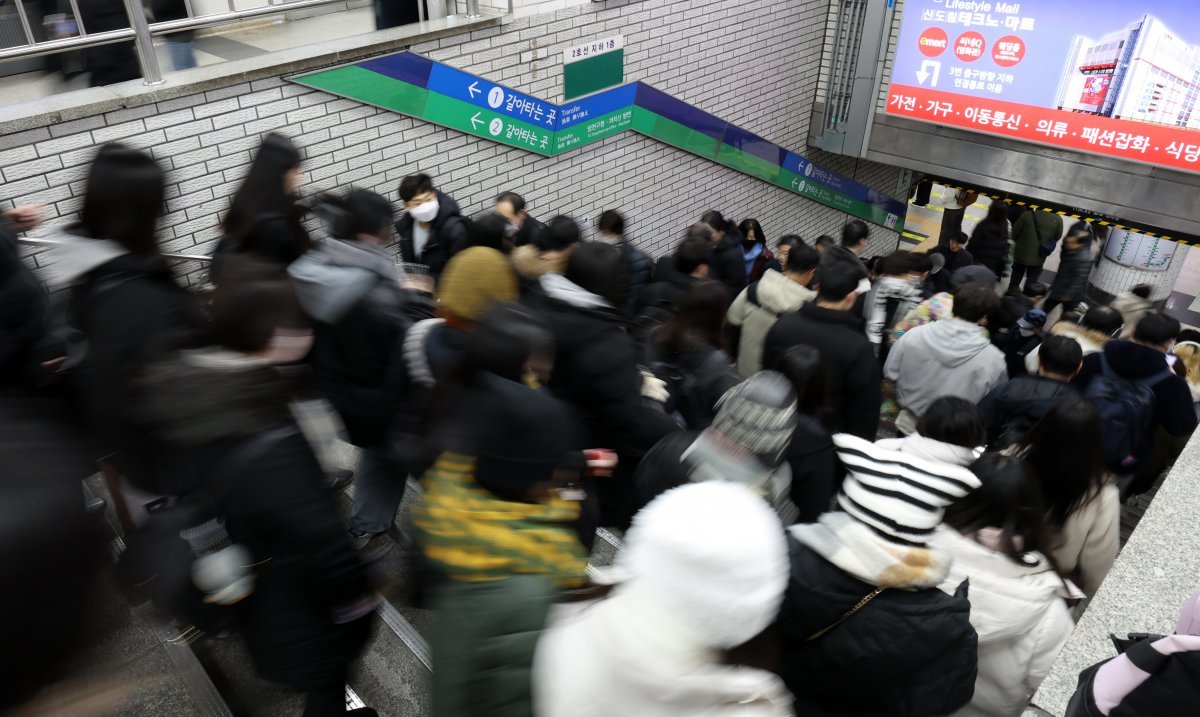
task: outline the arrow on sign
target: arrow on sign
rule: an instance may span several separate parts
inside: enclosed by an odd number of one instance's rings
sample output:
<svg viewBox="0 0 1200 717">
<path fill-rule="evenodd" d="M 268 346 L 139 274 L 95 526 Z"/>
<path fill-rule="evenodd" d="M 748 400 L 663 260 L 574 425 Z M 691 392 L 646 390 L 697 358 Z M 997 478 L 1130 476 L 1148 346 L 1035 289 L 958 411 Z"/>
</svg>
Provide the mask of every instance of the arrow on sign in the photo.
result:
<svg viewBox="0 0 1200 717">
<path fill-rule="evenodd" d="M 922 61 L 921 69 L 915 73 L 919 83 L 922 87 L 932 74 L 931 87 L 936 87 L 940 76 L 940 62 L 930 60 Z"/>
<path fill-rule="evenodd" d="M 478 88 L 478 82 L 474 81 L 469 85 L 468 90 L 469 94 L 472 99 L 483 91 Z"/>
<path fill-rule="evenodd" d="M 479 125 L 484 123 L 484 120 L 480 119 L 480 113 L 478 112 L 471 118 L 472 128 L 476 129 Z"/>
</svg>

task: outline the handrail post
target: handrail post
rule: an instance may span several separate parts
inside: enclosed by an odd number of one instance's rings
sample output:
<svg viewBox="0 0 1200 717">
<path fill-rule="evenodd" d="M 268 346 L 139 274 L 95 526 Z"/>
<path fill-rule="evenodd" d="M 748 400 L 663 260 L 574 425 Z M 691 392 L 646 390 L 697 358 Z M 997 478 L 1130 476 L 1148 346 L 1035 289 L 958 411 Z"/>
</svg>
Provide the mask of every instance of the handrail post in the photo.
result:
<svg viewBox="0 0 1200 717">
<path fill-rule="evenodd" d="M 479 0 L 466 0 L 466 16 L 469 18 L 475 18 L 480 17 L 480 7 Z"/>
<path fill-rule="evenodd" d="M 125 5 L 130 22 L 135 34 L 135 46 L 145 85 L 158 85 L 164 82 L 145 15 L 145 10 L 141 0 L 125 0 Z"/>
</svg>

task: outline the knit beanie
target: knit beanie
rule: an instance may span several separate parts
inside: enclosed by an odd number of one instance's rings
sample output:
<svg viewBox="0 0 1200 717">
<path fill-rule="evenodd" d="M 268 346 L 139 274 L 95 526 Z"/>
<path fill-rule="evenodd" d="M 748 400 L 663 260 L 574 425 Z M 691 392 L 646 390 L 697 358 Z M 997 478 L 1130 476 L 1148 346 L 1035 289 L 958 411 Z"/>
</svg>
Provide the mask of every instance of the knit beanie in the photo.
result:
<svg viewBox="0 0 1200 717">
<path fill-rule="evenodd" d="M 780 522 L 766 502 L 742 485 L 719 481 L 683 485 L 659 496 L 635 516 L 618 559 L 618 566 L 625 571 L 627 587 L 646 593 L 689 624 L 708 647 L 726 649 L 745 643 L 768 626 L 777 614 L 790 575 L 786 539 Z"/>
<path fill-rule="evenodd" d="M 471 247 L 455 255 L 448 263 L 438 284 L 437 299 L 440 307 L 463 319 L 479 321 L 494 304 L 505 301 L 515 301 L 518 296 L 517 278 L 507 258 L 499 251 L 485 247 Z"/>
<path fill-rule="evenodd" d="M 847 471 L 838 500 L 839 507 L 852 518 L 867 527 L 884 540 L 897 545 L 909 547 L 924 547 L 942 521 L 945 508 L 980 486 L 980 481 L 968 467 L 920 458 L 895 450 L 882 448 L 859 437 L 847 434 L 838 434 L 833 437 L 836 453 Z"/>
<path fill-rule="evenodd" d="M 567 406 L 548 393 L 490 374 L 480 377 L 478 387 L 467 395 L 470 412 L 457 429 L 462 435 L 457 438 L 462 451 L 476 458 L 475 482 L 502 500 L 521 501 L 530 486 L 550 481 L 556 468 L 567 467 L 584 468 L 583 454 L 575 448 L 582 433 L 575 417 Z"/>
<path fill-rule="evenodd" d="M 718 401 L 716 414 L 711 428 L 736 445 L 756 456 L 769 468 L 778 465 L 791 440 L 797 424 L 795 391 L 791 383 L 782 373 L 763 370 L 731 389 Z"/>
</svg>

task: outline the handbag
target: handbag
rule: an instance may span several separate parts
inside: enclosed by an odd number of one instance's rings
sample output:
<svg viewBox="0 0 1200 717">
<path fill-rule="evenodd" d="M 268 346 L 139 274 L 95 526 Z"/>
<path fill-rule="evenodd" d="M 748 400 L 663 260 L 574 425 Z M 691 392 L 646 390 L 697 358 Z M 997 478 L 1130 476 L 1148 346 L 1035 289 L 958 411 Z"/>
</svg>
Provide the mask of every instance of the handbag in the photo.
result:
<svg viewBox="0 0 1200 717">
<path fill-rule="evenodd" d="M 1053 238 L 1049 240 L 1043 240 L 1035 218 L 1034 223 L 1034 230 L 1039 242 L 1038 249 L 1039 255 L 1044 258 L 1049 257 L 1054 251 L 1057 245 L 1057 238 Z M 1036 211 L 1031 209 L 1031 212 Z"/>
<path fill-rule="evenodd" d="M 857 604 L 844 614 L 835 622 L 825 628 L 814 633 L 807 638 L 806 641 L 813 641 L 818 639 L 839 626 L 845 622 L 869 604 L 877 596 L 888 588 L 882 586 L 876 588 L 870 593 L 863 597 Z"/>
</svg>

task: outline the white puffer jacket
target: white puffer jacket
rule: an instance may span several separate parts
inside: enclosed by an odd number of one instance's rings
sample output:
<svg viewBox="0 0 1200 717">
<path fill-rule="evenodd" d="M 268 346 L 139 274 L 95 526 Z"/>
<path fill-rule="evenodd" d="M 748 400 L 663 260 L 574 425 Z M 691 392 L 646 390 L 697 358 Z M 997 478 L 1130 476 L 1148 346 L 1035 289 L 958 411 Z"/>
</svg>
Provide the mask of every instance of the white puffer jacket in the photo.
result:
<svg viewBox="0 0 1200 717">
<path fill-rule="evenodd" d="M 1075 586 L 1059 577 L 1040 552 L 1025 555 L 1030 564 L 1024 565 L 943 525 L 931 541 L 929 546 L 945 550 L 954 558 L 950 573 L 940 588 L 951 595 L 964 579 L 969 581 L 970 621 L 979 637 L 979 663 L 974 697 L 968 705 L 955 712 L 953 717 L 1015 717 L 1021 714 L 1073 630 L 1074 624 L 1064 598 L 1083 598 L 1082 594 Z"/>
</svg>

